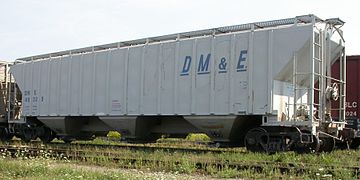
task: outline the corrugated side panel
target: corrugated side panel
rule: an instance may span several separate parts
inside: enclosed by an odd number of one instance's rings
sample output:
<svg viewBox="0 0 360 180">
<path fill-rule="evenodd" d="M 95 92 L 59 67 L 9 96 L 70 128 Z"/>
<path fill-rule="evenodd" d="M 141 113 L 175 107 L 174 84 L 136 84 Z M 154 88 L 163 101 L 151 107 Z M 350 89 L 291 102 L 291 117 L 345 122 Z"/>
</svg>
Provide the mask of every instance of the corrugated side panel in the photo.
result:
<svg viewBox="0 0 360 180">
<path fill-rule="evenodd" d="M 28 63 L 19 64 L 12 67 L 12 71 L 24 95 L 23 113 L 27 115 L 48 116 L 123 115 L 206 115 L 215 114 L 219 115 L 238 114 L 264 114 L 272 111 L 270 104 L 272 100 L 273 80 L 292 59 L 293 53 L 302 47 L 307 40 L 312 31 L 312 25 L 274 29 L 226 34 L 158 43 L 142 45 L 83 54 L 79 54 Z"/>
</svg>

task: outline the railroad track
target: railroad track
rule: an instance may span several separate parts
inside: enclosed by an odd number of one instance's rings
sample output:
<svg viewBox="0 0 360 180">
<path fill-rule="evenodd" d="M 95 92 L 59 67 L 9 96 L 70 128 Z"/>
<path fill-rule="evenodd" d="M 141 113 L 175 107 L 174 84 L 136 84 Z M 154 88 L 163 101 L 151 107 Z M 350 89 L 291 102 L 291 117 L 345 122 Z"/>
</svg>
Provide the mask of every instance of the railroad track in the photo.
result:
<svg viewBox="0 0 360 180">
<path fill-rule="evenodd" d="M 232 153 L 248 153 L 244 148 L 222 148 L 204 147 L 198 146 L 200 147 L 194 147 L 178 146 L 164 145 L 160 143 L 158 144 L 132 144 L 128 143 L 120 144 L 100 144 L 78 143 L 70 143 L 70 144 L 59 142 L 52 142 L 44 145 L 41 141 L 33 141 L 29 143 L 23 143 L 17 140 L 14 140 L 5 145 L 18 145 L 25 146 L 30 148 L 35 147 L 58 148 L 78 149 L 83 148 L 111 149 L 125 149 L 137 151 L 143 151 L 152 152 L 156 151 L 177 152 L 183 152 L 196 153 L 200 154 L 201 153 L 223 153 L 227 152 Z"/>
<path fill-rule="evenodd" d="M 155 164 L 158 166 L 164 165 L 169 162 L 169 160 L 159 159 L 150 156 L 145 158 L 144 157 L 124 156 L 121 152 L 115 151 L 103 151 L 103 149 L 90 148 L 86 149 L 74 149 L 62 147 L 50 147 L 46 146 L 38 147 L 6 145 L 0 145 L 0 152 L 8 155 L 8 157 L 33 157 L 46 156 L 49 158 L 53 158 L 61 160 L 63 159 L 82 162 L 92 162 L 90 163 L 104 162 L 116 164 L 119 168 L 138 168 L 139 164 L 143 167 L 151 166 Z M 209 167 L 215 168 L 219 170 L 226 168 L 230 168 L 240 170 L 249 169 L 253 169 L 259 172 L 270 169 L 274 170 L 278 170 L 282 173 L 287 173 L 291 172 L 296 174 L 322 171 L 328 174 L 334 174 L 341 172 L 348 171 L 352 173 L 353 177 L 360 177 L 360 166 L 349 166 L 345 164 L 341 165 L 325 165 L 302 163 L 275 162 L 267 161 L 255 161 L 251 162 L 247 161 L 238 161 L 234 162 L 221 160 L 208 159 L 194 159 L 186 162 L 191 164 L 199 171 L 205 170 Z M 175 160 L 169 163 L 176 166 L 185 163 L 180 160 Z"/>
</svg>

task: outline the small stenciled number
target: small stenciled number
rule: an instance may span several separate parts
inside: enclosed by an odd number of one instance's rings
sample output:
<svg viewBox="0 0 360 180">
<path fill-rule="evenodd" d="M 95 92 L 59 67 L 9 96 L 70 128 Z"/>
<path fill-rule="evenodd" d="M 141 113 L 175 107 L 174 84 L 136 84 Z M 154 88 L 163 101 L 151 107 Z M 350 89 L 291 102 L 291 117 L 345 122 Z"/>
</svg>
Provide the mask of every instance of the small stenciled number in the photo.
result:
<svg viewBox="0 0 360 180">
<path fill-rule="evenodd" d="M 355 111 L 346 111 L 346 116 L 349 117 L 357 116 L 357 112 Z"/>
<path fill-rule="evenodd" d="M 26 96 L 30 95 L 30 91 L 24 91 L 24 96 Z"/>
</svg>

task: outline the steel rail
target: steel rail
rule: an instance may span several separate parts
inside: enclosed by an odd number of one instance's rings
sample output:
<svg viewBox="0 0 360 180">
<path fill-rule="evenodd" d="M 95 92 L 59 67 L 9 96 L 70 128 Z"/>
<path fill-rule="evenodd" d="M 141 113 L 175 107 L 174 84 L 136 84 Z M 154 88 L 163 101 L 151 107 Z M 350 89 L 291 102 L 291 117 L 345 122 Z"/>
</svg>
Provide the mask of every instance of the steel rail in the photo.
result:
<svg viewBox="0 0 360 180">
<path fill-rule="evenodd" d="M 24 143 L 20 141 L 14 140 L 4 144 L 9 146 L 14 145 L 21 145 L 22 147 L 35 148 L 41 147 L 50 148 L 61 148 L 74 149 L 85 148 L 108 149 L 124 149 L 136 151 L 143 151 L 152 152 L 162 150 L 160 151 L 173 152 L 181 152 L 198 153 L 196 154 L 205 153 L 249 153 L 245 149 L 227 148 L 205 147 L 187 147 L 178 145 L 156 144 L 133 144 L 129 143 L 119 144 L 104 144 L 82 143 L 72 143 L 52 142 L 44 145 L 41 141 L 32 141 L 29 143 Z"/>
<path fill-rule="evenodd" d="M 60 160 L 63 159 L 84 162 L 95 162 L 103 160 L 106 158 L 106 162 L 116 163 L 119 168 L 137 168 L 140 164 L 145 167 L 153 164 L 157 164 L 159 165 L 169 163 L 169 160 L 162 160 L 155 158 L 151 158 L 151 156 L 144 158 L 123 156 L 120 152 L 106 152 L 99 149 L 96 151 L 89 149 L 73 149 L 61 148 L 35 147 L 22 146 L 0 145 L 0 152 L 9 154 L 14 158 L 19 157 L 19 152 L 22 157 L 33 157 L 42 156 L 46 154 L 50 157 L 56 158 Z M 196 170 L 205 170 L 209 167 L 214 167 L 220 170 L 226 168 L 230 168 L 239 170 L 254 169 L 259 172 L 266 170 L 279 170 L 282 174 L 291 172 L 296 174 L 307 173 L 311 173 L 320 172 L 319 167 L 321 167 L 322 171 L 328 174 L 336 174 L 337 172 L 350 171 L 354 177 L 359 177 L 360 173 L 360 166 L 350 166 L 345 164 L 337 165 L 327 165 L 319 164 L 284 162 L 260 161 L 235 161 L 235 162 L 212 159 L 198 159 L 194 160 L 190 160 L 186 163 L 191 163 L 195 166 Z M 180 165 L 184 162 L 180 160 L 175 160 L 172 164 Z"/>
</svg>

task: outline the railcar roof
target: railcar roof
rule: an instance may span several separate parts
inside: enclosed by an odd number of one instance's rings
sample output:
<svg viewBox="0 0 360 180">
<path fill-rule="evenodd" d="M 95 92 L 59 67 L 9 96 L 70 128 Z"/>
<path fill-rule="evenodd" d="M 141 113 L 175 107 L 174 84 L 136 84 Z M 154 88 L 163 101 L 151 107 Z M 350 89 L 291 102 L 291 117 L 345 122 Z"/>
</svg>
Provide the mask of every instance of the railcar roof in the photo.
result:
<svg viewBox="0 0 360 180">
<path fill-rule="evenodd" d="M 325 21 L 312 14 L 307 15 L 297 16 L 294 18 L 290 18 L 277 20 L 257 22 L 238 25 L 220 27 L 216 28 L 194 31 L 173 34 L 140 39 L 113 43 L 94 46 L 57 52 L 44 54 L 21 58 L 17 59 L 17 61 L 30 61 L 40 59 L 44 59 L 48 58 L 64 56 L 74 54 L 86 53 L 91 52 L 117 48 L 126 47 L 143 44 L 155 42 L 159 42 L 180 39 L 198 37 L 209 35 L 228 33 L 235 32 L 244 31 L 254 29 L 261 29 L 293 24 L 297 23 L 301 23 L 305 24 L 314 22 L 322 22 Z M 343 25 L 345 21 L 343 21 L 338 18 L 324 20 L 330 23 L 336 25 Z"/>
</svg>

